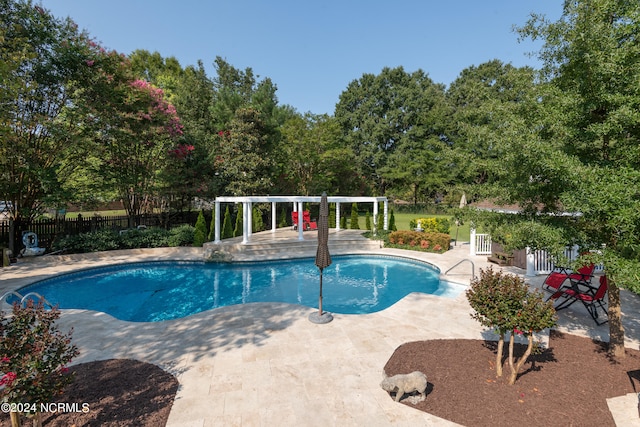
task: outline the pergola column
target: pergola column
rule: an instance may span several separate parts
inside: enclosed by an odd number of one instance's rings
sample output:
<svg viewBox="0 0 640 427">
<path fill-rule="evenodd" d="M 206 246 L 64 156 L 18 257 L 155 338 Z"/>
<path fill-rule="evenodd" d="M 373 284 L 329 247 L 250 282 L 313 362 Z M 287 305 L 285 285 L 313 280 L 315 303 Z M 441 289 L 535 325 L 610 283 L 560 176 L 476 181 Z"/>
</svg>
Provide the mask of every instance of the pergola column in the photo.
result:
<svg viewBox="0 0 640 427">
<path fill-rule="evenodd" d="M 249 240 L 248 241 L 249 231 L 248 233 L 249 226 L 248 215 L 247 210 L 248 202 L 244 201 L 242 202 L 243 222 L 243 233 L 242 244 L 247 244 Z"/>
<path fill-rule="evenodd" d="M 276 232 L 277 224 L 277 217 L 276 202 L 272 202 L 271 205 L 271 220 L 272 226 L 271 230 L 273 234 Z"/>
<path fill-rule="evenodd" d="M 298 223 L 297 227 L 298 229 L 298 240 L 302 241 L 303 239 L 304 241 L 303 232 L 303 214 L 304 216 L 303 207 L 303 202 L 298 202 L 298 206 L 297 210 L 298 214 Z"/>
<path fill-rule="evenodd" d="M 215 200 L 214 207 L 215 210 L 214 215 L 214 243 L 220 243 L 220 202 L 216 201 Z"/>
<path fill-rule="evenodd" d="M 336 202 L 336 230 L 339 231 L 340 229 L 340 202 Z"/>
<path fill-rule="evenodd" d="M 372 228 L 373 230 L 377 230 L 377 226 L 378 210 L 378 203 L 376 199 L 373 204 L 373 224 Z"/>
<path fill-rule="evenodd" d="M 384 203 L 383 211 L 384 217 L 384 224 L 383 226 L 384 230 L 388 230 L 388 202 L 385 198 Z"/>
</svg>

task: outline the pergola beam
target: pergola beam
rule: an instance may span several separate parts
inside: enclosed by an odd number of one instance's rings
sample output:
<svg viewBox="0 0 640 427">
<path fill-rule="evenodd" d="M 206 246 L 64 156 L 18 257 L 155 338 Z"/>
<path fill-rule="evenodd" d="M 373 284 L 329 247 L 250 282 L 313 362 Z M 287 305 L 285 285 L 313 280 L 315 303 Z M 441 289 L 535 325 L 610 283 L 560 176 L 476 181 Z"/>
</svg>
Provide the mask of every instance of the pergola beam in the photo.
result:
<svg viewBox="0 0 640 427">
<path fill-rule="evenodd" d="M 252 225 L 251 216 L 253 203 L 271 203 L 272 215 L 272 232 L 276 231 L 276 207 L 277 203 L 292 203 L 294 207 L 294 211 L 301 211 L 304 202 L 315 203 L 320 203 L 321 196 L 220 196 L 215 199 L 215 213 L 214 217 L 215 235 L 214 243 L 220 243 L 220 203 L 242 203 L 243 211 L 243 235 L 242 244 L 246 244 L 250 241 L 250 237 L 252 233 Z M 336 203 L 336 229 L 339 230 L 340 208 L 341 203 L 373 203 L 374 221 L 376 221 L 378 213 L 378 203 L 384 202 L 384 209 L 383 213 L 384 217 L 383 226 L 384 230 L 388 230 L 388 201 L 386 197 L 361 197 L 339 196 L 328 196 L 327 198 L 329 203 Z M 299 221 L 298 227 L 299 235 L 299 240 L 304 240 L 302 222 L 302 215 L 298 215 Z"/>
</svg>

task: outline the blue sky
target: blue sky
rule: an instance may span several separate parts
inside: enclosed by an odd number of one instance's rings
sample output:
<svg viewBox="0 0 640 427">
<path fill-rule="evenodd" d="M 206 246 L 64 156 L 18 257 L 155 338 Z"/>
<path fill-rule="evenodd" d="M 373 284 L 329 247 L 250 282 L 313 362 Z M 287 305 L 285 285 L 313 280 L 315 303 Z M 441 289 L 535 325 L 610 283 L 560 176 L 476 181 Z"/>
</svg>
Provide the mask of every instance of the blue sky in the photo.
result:
<svg viewBox="0 0 640 427">
<path fill-rule="evenodd" d="M 524 25 L 531 12 L 543 14 L 555 22 L 561 15 L 563 0 L 402 0 L 390 1 L 368 0 L 326 0 L 313 2 L 302 0 L 108 0 L 42 0 L 42 5 L 60 17 L 69 16 L 103 46 L 127 54 L 136 49 L 156 50 L 164 57 L 175 56 L 184 67 L 202 60 L 210 77 L 214 77 L 213 59 L 219 55 L 236 68 L 251 67 L 260 78 L 269 77 L 278 87 L 277 94 L 280 104 L 289 104 L 301 113 L 332 114 L 340 95 L 351 81 L 358 79 L 365 73 L 379 74 L 382 68 L 402 66 L 408 73 L 422 68 L 435 82 L 449 85 L 464 69 L 496 58 L 516 66 L 528 65 L 538 68 L 539 62 L 526 54 L 539 49 L 540 43 L 520 42 L 512 29 L 514 25 Z"/>
</svg>

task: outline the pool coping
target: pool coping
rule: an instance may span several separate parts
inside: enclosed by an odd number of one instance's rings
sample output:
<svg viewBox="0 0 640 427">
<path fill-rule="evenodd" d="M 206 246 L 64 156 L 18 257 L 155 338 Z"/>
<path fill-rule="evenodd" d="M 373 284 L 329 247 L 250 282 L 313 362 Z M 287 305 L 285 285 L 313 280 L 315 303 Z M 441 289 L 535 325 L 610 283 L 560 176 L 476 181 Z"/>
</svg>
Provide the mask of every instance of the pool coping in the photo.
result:
<svg viewBox="0 0 640 427">
<path fill-rule="evenodd" d="M 253 303 L 249 306 L 223 307 L 180 319 L 152 323 L 124 322 L 103 313 L 84 310 L 64 310 L 60 322 L 61 329 L 74 326 L 74 338 L 83 353 L 74 363 L 113 358 L 132 358 L 156 364 L 177 376 L 181 385 L 169 418 L 168 426 L 194 426 L 256 424 L 272 422 L 281 425 L 299 425 L 309 418 L 327 425 L 415 425 L 455 425 L 447 421 L 394 402 L 379 387 L 382 366 L 398 345 L 415 340 L 457 338 L 488 339 L 487 331 L 470 317 L 470 309 L 463 294 L 454 299 L 413 293 L 381 312 L 362 315 L 337 315 L 331 323 L 317 326 L 306 320 L 311 308 L 280 303 Z M 86 265 L 101 265 L 129 262 L 133 259 L 160 260 L 198 258 L 201 252 L 194 248 L 164 248 L 155 250 L 122 251 L 76 256 L 53 260 L 44 257 L 22 261 L 17 265 L 0 270 L 0 292 L 21 287 L 25 280 L 35 281 L 34 277 L 48 277 Z M 389 254 L 426 261 L 445 271 L 463 258 L 473 258 L 477 269 L 488 266 L 480 257 L 468 257 L 468 247 L 461 246 L 445 254 L 411 253 L 396 249 L 383 249 L 368 252 Z M 564 312 L 560 330 L 597 339 L 605 335 L 606 327 L 593 327 L 577 313 Z M 460 272 L 455 283 L 469 281 Z M 629 335 L 630 344 L 637 347 L 638 339 Z M 634 410 L 637 419 L 637 410 L 626 405 L 623 412 Z M 541 278 L 527 278 L 535 285 Z"/>
</svg>

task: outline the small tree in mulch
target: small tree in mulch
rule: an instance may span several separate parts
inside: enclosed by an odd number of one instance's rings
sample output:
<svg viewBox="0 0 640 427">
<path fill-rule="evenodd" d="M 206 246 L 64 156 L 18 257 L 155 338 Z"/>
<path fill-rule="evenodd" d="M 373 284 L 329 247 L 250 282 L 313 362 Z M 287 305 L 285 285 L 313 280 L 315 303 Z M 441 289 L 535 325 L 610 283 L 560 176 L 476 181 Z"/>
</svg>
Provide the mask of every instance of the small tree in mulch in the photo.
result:
<svg viewBox="0 0 640 427">
<path fill-rule="evenodd" d="M 206 240 L 207 236 L 207 226 L 203 211 L 201 210 L 199 213 L 195 226 L 194 241 L 193 246 L 198 247 L 202 247 Z"/>
<path fill-rule="evenodd" d="M 14 304 L 12 316 L 6 318 L 4 312 L 0 312 L 0 376 L 0 402 L 12 404 L 20 404 L 21 410 L 34 418 L 34 426 L 41 426 L 40 405 L 52 402 L 74 378 L 67 372 L 66 365 L 79 354 L 77 347 L 71 344 L 71 330 L 66 334 L 61 333 L 54 323 L 61 315 L 57 309 L 46 310 L 42 301 L 35 303 L 29 299 L 26 305 Z M 11 422 L 13 427 L 21 426 L 21 413 L 11 412 Z"/>
<path fill-rule="evenodd" d="M 225 212 L 223 220 L 222 232 L 221 239 L 224 239 L 233 237 L 233 233 L 232 222 L 230 211 L 228 205 L 225 210 Z"/>
<path fill-rule="evenodd" d="M 359 222 L 357 203 L 353 203 L 352 205 L 351 212 L 350 225 L 350 229 L 360 229 Z"/>
<path fill-rule="evenodd" d="M 345 229 L 347 228 L 347 220 L 346 216 L 342 216 L 340 219 L 340 228 L 344 230 Z"/>
<path fill-rule="evenodd" d="M 369 211 L 366 212 L 365 221 L 365 227 L 368 231 L 372 231 L 372 229 L 371 216 Z"/>
<path fill-rule="evenodd" d="M 380 231 L 384 229 L 384 214 L 380 213 L 381 211 L 382 210 L 378 210 L 378 214 L 376 218 L 376 226 L 378 231 Z"/>
<path fill-rule="evenodd" d="M 472 280 L 470 289 L 466 291 L 467 298 L 473 310 L 472 317 L 477 320 L 483 325 L 493 329 L 499 336 L 496 358 L 496 377 L 502 376 L 502 362 L 505 334 L 510 333 L 509 351 L 508 362 L 511 372 L 508 380 L 509 384 L 514 384 L 520 369 L 534 348 L 533 334 L 556 324 L 556 317 L 552 302 L 544 302 L 542 294 L 538 291 L 530 291 L 524 280 L 517 276 L 500 271 L 495 272 L 490 268 L 480 270 L 480 278 Z M 524 354 L 515 362 L 513 352 L 515 334 L 524 334 L 528 339 L 528 346 Z"/>
</svg>

